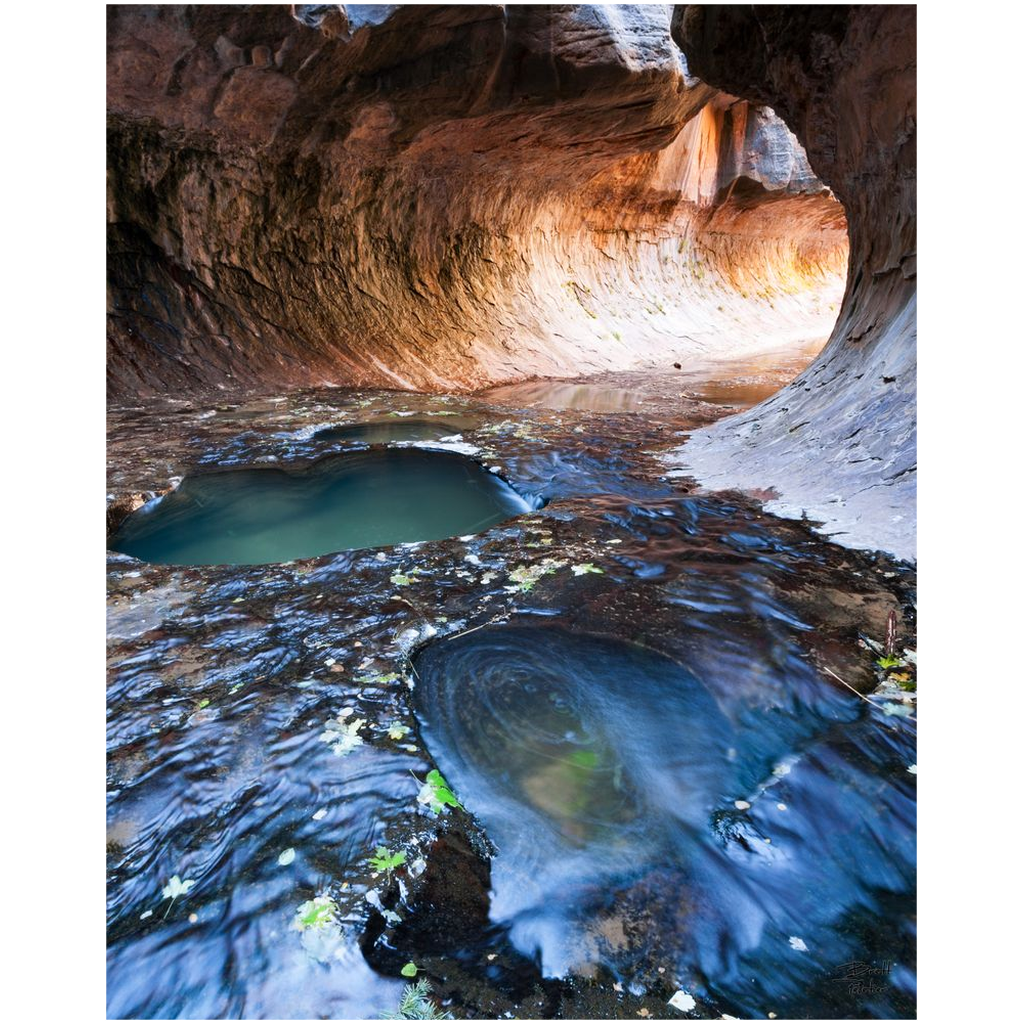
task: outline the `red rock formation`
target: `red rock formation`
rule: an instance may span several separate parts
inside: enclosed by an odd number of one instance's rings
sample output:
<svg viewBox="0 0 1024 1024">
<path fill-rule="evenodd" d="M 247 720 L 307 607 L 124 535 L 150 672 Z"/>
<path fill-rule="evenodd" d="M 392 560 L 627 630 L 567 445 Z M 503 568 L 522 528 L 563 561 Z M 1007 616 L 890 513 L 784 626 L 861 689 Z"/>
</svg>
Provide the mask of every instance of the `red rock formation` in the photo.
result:
<svg viewBox="0 0 1024 1024">
<path fill-rule="evenodd" d="M 359 8 L 362 22 L 338 6 L 159 6 L 108 8 L 110 395 L 328 381 L 430 389 L 471 387 L 539 374 L 573 375 L 652 361 L 665 366 L 702 351 L 720 354 L 828 334 L 847 250 L 842 209 L 814 177 L 798 144 L 771 111 L 732 98 L 690 77 L 670 34 L 666 7 L 489 5 Z"/>
<path fill-rule="evenodd" d="M 766 507 L 785 514 L 808 516 L 845 544 L 888 550 L 906 559 L 915 557 L 916 402 L 916 9 L 912 6 L 691 6 L 677 6 L 672 30 L 696 73 L 715 85 L 776 109 L 803 142 L 812 167 L 842 201 L 849 221 L 850 269 L 841 315 L 826 349 L 806 372 L 767 402 L 692 439 L 679 456 L 710 485 L 774 489 L 780 498 Z"/>
</svg>

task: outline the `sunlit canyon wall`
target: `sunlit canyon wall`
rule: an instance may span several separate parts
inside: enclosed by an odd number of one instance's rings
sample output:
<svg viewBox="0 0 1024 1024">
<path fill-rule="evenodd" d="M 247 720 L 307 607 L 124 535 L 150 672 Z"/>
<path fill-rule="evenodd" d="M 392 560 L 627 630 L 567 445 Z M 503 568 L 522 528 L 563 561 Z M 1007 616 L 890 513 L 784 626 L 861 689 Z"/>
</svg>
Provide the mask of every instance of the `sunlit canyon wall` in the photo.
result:
<svg viewBox="0 0 1024 1024">
<path fill-rule="evenodd" d="M 467 389 L 539 375 L 574 376 L 607 370 L 691 363 L 833 336 L 822 356 L 795 384 L 767 403 L 691 439 L 679 459 L 706 483 L 775 492 L 777 510 L 820 520 L 840 541 L 912 555 L 914 408 L 915 48 L 913 8 L 581 5 L 108 7 L 108 384 L 111 400 L 305 384 L 370 385 L 431 390 Z"/>
<path fill-rule="evenodd" d="M 429 389 L 469 388 L 536 375 L 567 376 L 645 364 L 669 366 L 700 354 L 725 355 L 828 334 L 838 310 L 847 249 L 843 210 L 811 172 L 800 145 L 770 110 L 738 101 L 691 78 L 670 33 L 671 6 L 497 6 L 375 8 L 358 23 L 337 6 L 310 7 L 112 7 L 109 20 L 110 268 L 109 382 L 112 395 L 319 382 Z"/>
</svg>

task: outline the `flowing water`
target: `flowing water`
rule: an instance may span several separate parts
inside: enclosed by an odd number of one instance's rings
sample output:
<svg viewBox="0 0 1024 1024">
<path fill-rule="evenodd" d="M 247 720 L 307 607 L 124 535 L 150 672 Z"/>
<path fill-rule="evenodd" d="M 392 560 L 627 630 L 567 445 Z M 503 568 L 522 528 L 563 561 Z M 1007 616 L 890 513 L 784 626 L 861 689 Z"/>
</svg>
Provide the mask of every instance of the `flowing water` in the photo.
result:
<svg viewBox="0 0 1024 1024">
<path fill-rule="evenodd" d="M 108 1012 L 111 1017 L 373 1017 L 395 1006 L 404 983 L 398 968 L 411 959 L 455 1017 L 671 1017 L 673 993 L 682 988 L 704 1016 L 914 1016 L 914 574 L 911 567 L 833 547 L 802 524 L 774 519 L 741 495 L 704 495 L 658 460 L 713 412 L 662 375 L 599 382 L 643 397 L 642 413 L 512 406 L 489 399 L 327 389 L 208 405 L 156 400 L 109 413 L 110 509 L 150 504 L 114 528 L 108 560 Z M 402 497 L 367 504 L 355 535 L 338 515 L 316 557 L 299 558 L 286 506 L 301 518 L 357 466 Z M 164 516 L 178 555 L 131 558 L 121 537 Z M 446 506 L 433 540 L 373 547 L 397 516 L 422 517 Z M 401 436 L 385 449 L 362 426 L 393 420 L 450 422 L 440 439 Z M 277 515 L 259 547 L 225 555 L 225 515 L 258 533 Z M 442 771 L 465 809 L 433 809 L 422 791 L 430 771 Z M 899 667 L 885 671 L 876 663 L 890 614 L 897 621 Z M 478 483 L 494 519 L 451 522 Z M 453 475 L 447 497 L 424 498 L 415 478 L 429 464 L 431 481 Z M 390 874 L 369 861 L 380 844 L 405 858 Z"/>
<path fill-rule="evenodd" d="M 568 632 L 550 625 L 491 627 L 429 647 L 417 660 L 416 706 L 427 748 L 456 790 L 466 795 L 498 852 L 492 863 L 492 919 L 509 927 L 513 944 L 550 974 L 592 973 L 598 964 L 629 984 L 653 955 L 683 977 L 709 979 L 715 996 L 744 1015 L 758 1015 L 766 993 L 792 1016 L 847 1009 L 842 965 L 871 958 L 894 964 L 913 942 L 906 928 L 895 926 L 893 905 L 914 886 L 914 826 L 911 735 L 880 729 L 868 704 L 830 685 L 804 661 L 778 618 L 749 633 L 722 613 L 755 597 L 739 581 L 721 584 L 722 610 L 690 608 L 679 660 L 624 640 Z"/>
<path fill-rule="evenodd" d="M 343 550 L 430 540 L 476 532 L 534 507 L 507 483 L 461 454 L 402 449 L 375 449 L 322 458 L 299 470 L 269 467 L 211 472 L 186 478 L 175 490 L 150 502 L 131 515 L 111 539 L 110 548 L 151 563 L 181 565 L 281 563 Z"/>
</svg>

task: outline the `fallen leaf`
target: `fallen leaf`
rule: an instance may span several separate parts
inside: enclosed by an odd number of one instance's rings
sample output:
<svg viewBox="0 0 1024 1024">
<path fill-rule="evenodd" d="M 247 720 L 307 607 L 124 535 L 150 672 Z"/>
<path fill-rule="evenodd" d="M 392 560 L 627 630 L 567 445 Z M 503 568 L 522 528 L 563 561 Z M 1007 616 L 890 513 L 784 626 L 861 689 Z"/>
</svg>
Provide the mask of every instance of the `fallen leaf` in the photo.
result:
<svg viewBox="0 0 1024 1024">
<path fill-rule="evenodd" d="M 169 898 L 173 900 L 188 893 L 195 883 L 192 879 L 181 880 L 179 876 L 175 875 L 169 881 L 162 891 L 163 898 Z"/>
</svg>

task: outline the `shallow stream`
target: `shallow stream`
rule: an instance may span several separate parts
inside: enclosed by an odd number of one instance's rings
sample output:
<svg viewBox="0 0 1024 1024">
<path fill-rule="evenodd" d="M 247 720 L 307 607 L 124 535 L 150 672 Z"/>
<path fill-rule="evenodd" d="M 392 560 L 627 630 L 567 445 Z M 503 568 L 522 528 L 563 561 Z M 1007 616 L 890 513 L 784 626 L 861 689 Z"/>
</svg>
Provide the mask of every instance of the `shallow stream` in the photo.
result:
<svg viewBox="0 0 1024 1024">
<path fill-rule="evenodd" d="M 511 390 L 475 398 L 324 390 L 207 403 L 156 400 L 110 411 L 108 603 L 108 1012 L 111 1017 L 373 1017 L 396 1006 L 409 960 L 455 1017 L 820 1016 L 914 1016 L 915 575 L 909 566 L 835 547 L 802 523 L 777 520 L 741 494 L 702 494 L 658 457 L 722 412 L 687 374 L 582 381 L 597 403 L 520 401 Z M 409 501 L 395 509 L 381 501 L 318 525 L 317 556 L 291 541 L 305 531 L 301 513 L 335 487 L 333 468 L 396 466 Z M 416 491 L 418 468 L 443 464 L 462 474 L 486 507 L 428 529 L 429 510 L 450 504 Z M 129 548 L 123 538 L 160 511 L 178 548 Z M 260 536 L 260 556 L 224 557 L 224 517 Z M 739 397 L 751 374 L 715 372 L 705 391 Z M 462 807 L 432 804 L 428 773 L 439 769 Z M 899 637 L 892 663 L 878 664 L 891 615 Z M 284 491 L 271 500 L 250 488 L 271 479 Z M 379 846 L 402 862 L 390 869 L 372 861 Z M 242 492 L 227 513 L 223 483 Z M 398 517 L 420 537 L 387 531 Z"/>
</svg>

